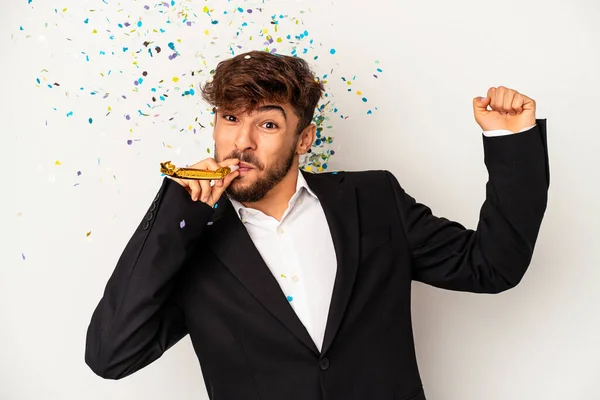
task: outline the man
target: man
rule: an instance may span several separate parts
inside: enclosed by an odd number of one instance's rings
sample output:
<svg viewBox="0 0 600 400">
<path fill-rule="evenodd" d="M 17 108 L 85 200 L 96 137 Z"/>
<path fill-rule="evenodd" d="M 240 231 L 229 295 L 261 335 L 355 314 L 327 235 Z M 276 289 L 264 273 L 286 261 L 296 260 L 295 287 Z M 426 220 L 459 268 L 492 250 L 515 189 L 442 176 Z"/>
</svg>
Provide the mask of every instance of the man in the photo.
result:
<svg viewBox="0 0 600 400">
<path fill-rule="evenodd" d="M 119 380 L 150 364 L 189 332 L 200 365 L 210 399 L 279 400 L 425 399 L 415 355 L 410 310 L 412 279 L 445 289 L 496 294 L 518 285 L 530 262 L 546 205 L 549 176 L 545 120 L 535 119 L 535 101 L 505 87 L 490 88 L 486 97 L 473 100 L 476 121 L 484 131 L 483 144 L 489 179 L 477 229 L 469 230 L 458 223 L 432 215 L 431 210 L 408 195 L 389 171 L 376 171 L 311 174 L 298 170 L 299 156 L 309 151 L 316 135 L 312 117 L 323 90 L 303 59 L 252 51 L 219 63 L 212 81 L 203 88 L 203 97 L 215 107 L 214 134 L 216 159 L 207 158 L 192 167 L 211 170 L 236 164 L 239 169 L 217 182 L 165 178 L 152 204 L 121 255 L 88 328 L 85 361 L 98 376 Z"/>
</svg>

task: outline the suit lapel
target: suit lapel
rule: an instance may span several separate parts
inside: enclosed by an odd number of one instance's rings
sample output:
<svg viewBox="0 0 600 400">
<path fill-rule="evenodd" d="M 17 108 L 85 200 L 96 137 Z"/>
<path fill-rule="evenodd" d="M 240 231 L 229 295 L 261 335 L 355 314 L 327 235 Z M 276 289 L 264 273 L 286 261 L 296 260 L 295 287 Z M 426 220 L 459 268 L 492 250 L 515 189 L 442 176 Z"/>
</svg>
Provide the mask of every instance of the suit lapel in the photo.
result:
<svg viewBox="0 0 600 400">
<path fill-rule="evenodd" d="M 249 292 L 294 335 L 303 343 L 318 355 L 318 350 L 304 326 L 297 316 L 285 297 L 278 283 L 259 253 L 228 199 L 223 196 L 213 218 L 210 233 L 213 239 L 210 246 L 213 252 Z"/>
<path fill-rule="evenodd" d="M 319 354 L 318 350 L 306 329 L 286 299 L 279 285 L 259 253 L 228 199 L 223 195 L 211 222 L 211 250 L 252 295 L 293 334 L 312 351 Z M 336 253 L 337 270 L 321 353 L 325 353 L 331 345 L 338 331 L 350 298 L 358 266 L 359 238 L 359 229 L 356 194 L 354 185 L 344 182 L 342 175 L 319 176 L 319 174 L 310 174 L 302 171 L 308 185 L 319 199 L 328 223 Z"/>
<path fill-rule="evenodd" d="M 355 187 L 344 180 L 342 175 L 333 174 L 326 176 L 320 176 L 316 174 L 303 173 L 308 185 L 318 197 L 324 211 L 331 234 L 336 254 L 337 270 L 321 353 L 326 353 L 333 341 L 338 331 L 350 298 L 358 267 L 359 237 L 359 226 L 356 193 Z"/>
</svg>

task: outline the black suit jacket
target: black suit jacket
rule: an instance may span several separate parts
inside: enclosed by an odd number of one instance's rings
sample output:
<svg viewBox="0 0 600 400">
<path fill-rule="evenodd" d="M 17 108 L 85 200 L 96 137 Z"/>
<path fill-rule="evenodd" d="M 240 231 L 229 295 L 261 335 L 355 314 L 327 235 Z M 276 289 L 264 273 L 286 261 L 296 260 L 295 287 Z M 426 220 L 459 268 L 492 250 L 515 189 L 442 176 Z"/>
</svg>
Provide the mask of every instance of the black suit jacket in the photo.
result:
<svg viewBox="0 0 600 400">
<path fill-rule="evenodd" d="M 548 199 L 549 173 L 545 120 L 537 120 L 537 126 L 525 132 L 502 137 L 483 137 L 484 156 L 489 176 L 477 230 L 467 229 L 460 224 L 431 214 L 431 210 L 408 195 L 389 171 L 377 171 L 304 174 L 308 184 L 321 201 L 333 239 L 337 261 L 337 270 L 322 351 L 317 349 L 252 242 L 225 195 L 215 208 L 193 200 L 181 186 L 166 177 L 155 199 L 124 250 L 91 319 L 87 335 L 85 361 L 97 375 L 109 379 L 121 379 L 150 364 L 188 333 L 200 362 L 207 391 L 212 400 L 350 400 L 354 399 L 425 400 L 415 355 L 411 323 L 411 280 L 416 280 L 445 289 L 495 294 L 518 285 L 529 264 Z M 308 251 L 319 243 L 297 243 Z"/>
</svg>

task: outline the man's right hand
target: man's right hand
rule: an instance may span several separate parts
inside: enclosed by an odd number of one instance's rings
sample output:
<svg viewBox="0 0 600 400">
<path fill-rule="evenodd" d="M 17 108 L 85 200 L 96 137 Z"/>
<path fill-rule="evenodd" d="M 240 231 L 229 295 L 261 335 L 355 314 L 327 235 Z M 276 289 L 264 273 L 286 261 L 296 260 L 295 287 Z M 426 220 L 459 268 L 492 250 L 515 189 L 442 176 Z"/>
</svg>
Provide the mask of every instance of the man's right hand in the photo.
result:
<svg viewBox="0 0 600 400">
<path fill-rule="evenodd" d="M 213 207 L 218 200 L 229 185 L 239 174 L 239 169 L 227 175 L 224 179 L 215 180 L 212 187 L 209 180 L 203 180 L 183 179 L 166 176 L 175 181 L 186 189 L 191 196 L 192 200 L 196 201 L 199 200 Z M 207 158 L 187 168 L 201 169 L 214 171 L 222 167 L 237 165 L 239 164 L 239 159 L 227 159 L 219 163 L 212 158 Z"/>
</svg>

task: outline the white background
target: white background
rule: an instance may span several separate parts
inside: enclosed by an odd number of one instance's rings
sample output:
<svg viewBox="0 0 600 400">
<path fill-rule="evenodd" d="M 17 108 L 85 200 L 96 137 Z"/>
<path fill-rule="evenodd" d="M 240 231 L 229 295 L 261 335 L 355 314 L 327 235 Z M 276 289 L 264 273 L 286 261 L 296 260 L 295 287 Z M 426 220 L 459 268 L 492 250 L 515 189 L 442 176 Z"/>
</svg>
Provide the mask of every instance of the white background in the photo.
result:
<svg viewBox="0 0 600 400">
<path fill-rule="evenodd" d="M 328 170 L 390 169 L 409 193 L 436 213 L 475 228 L 487 178 L 483 157 L 481 132 L 472 115 L 472 98 L 485 94 L 490 86 L 507 85 L 537 100 L 539 118 L 547 118 L 551 176 L 548 207 L 529 271 L 518 288 L 497 296 L 456 293 L 414 284 L 413 319 L 420 370 L 429 400 L 520 400 L 599 399 L 600 365 L 600 189 L 598 109 L 600 58 L 600 5 L 596 0 L 483 2 L 472 0 L 440 1 L 348 1 L 180 2 L 162 15 L 155 3 L 67 0 L 52 2 L 20 0 L 0 8 L 0 144 L 4 173 L 1 196 L 0 309 L 0 399 L 207 399 L 199 365 L 187 336 L 155 363 L 120 381 L 101 380 L 84 363 L 84 340 L 89 319 L 120 254 L 160 186 L 159 160 L 188 165 L 207 156 L 207 148 L 212 148 L 209 114 L 197 96 L 180 96 L 187 87 L 197 86 L 218 61 L 229 56 L 232 42 L 236 53 L 262 47 L 261 28 L 269 29 L 274 38 L 308 30 L 312 45 L 305 38 L 297 48 L 310 47 L 307 57 L 319 77 L 328 74 L 328 93 L 338 111 L 327 108 L 327 133 L 335 138 Z M 148 109 L 149 88 L 163 78 L 171 96 L 156 109 Z M 135 22 L 142 16 L 144 26 L 128 36 L 115 27 L 118 22 Z M 150 59 L 142 43 L 145 39 L 159 42 L 164 52 Z M 269 23 L 270 15 L 286 14 L 276 35 Z M 184 8 L 195 23 L 186 28 L 175 14 Z M 175 40 L 180 57 L 169 61 L 167 43 Z M 264 8 L 262 13 L 222 13 L 237 8 Z M 137 93 L 133 83 L 145 69 L 150 73 Z M 195 133 L 188 128 L 197 116 L 206 128 Z M 236 37 L 235 32 L 243 19 L 254 22 Z M 202 11 L 206 4 L 215 11 L 210 16 Z M 284 42 L 280 53 L 290 51 L 292 45 Z M 204 71 L 193 78 L 188 72 L 195 69 Z"/>
</svg>

